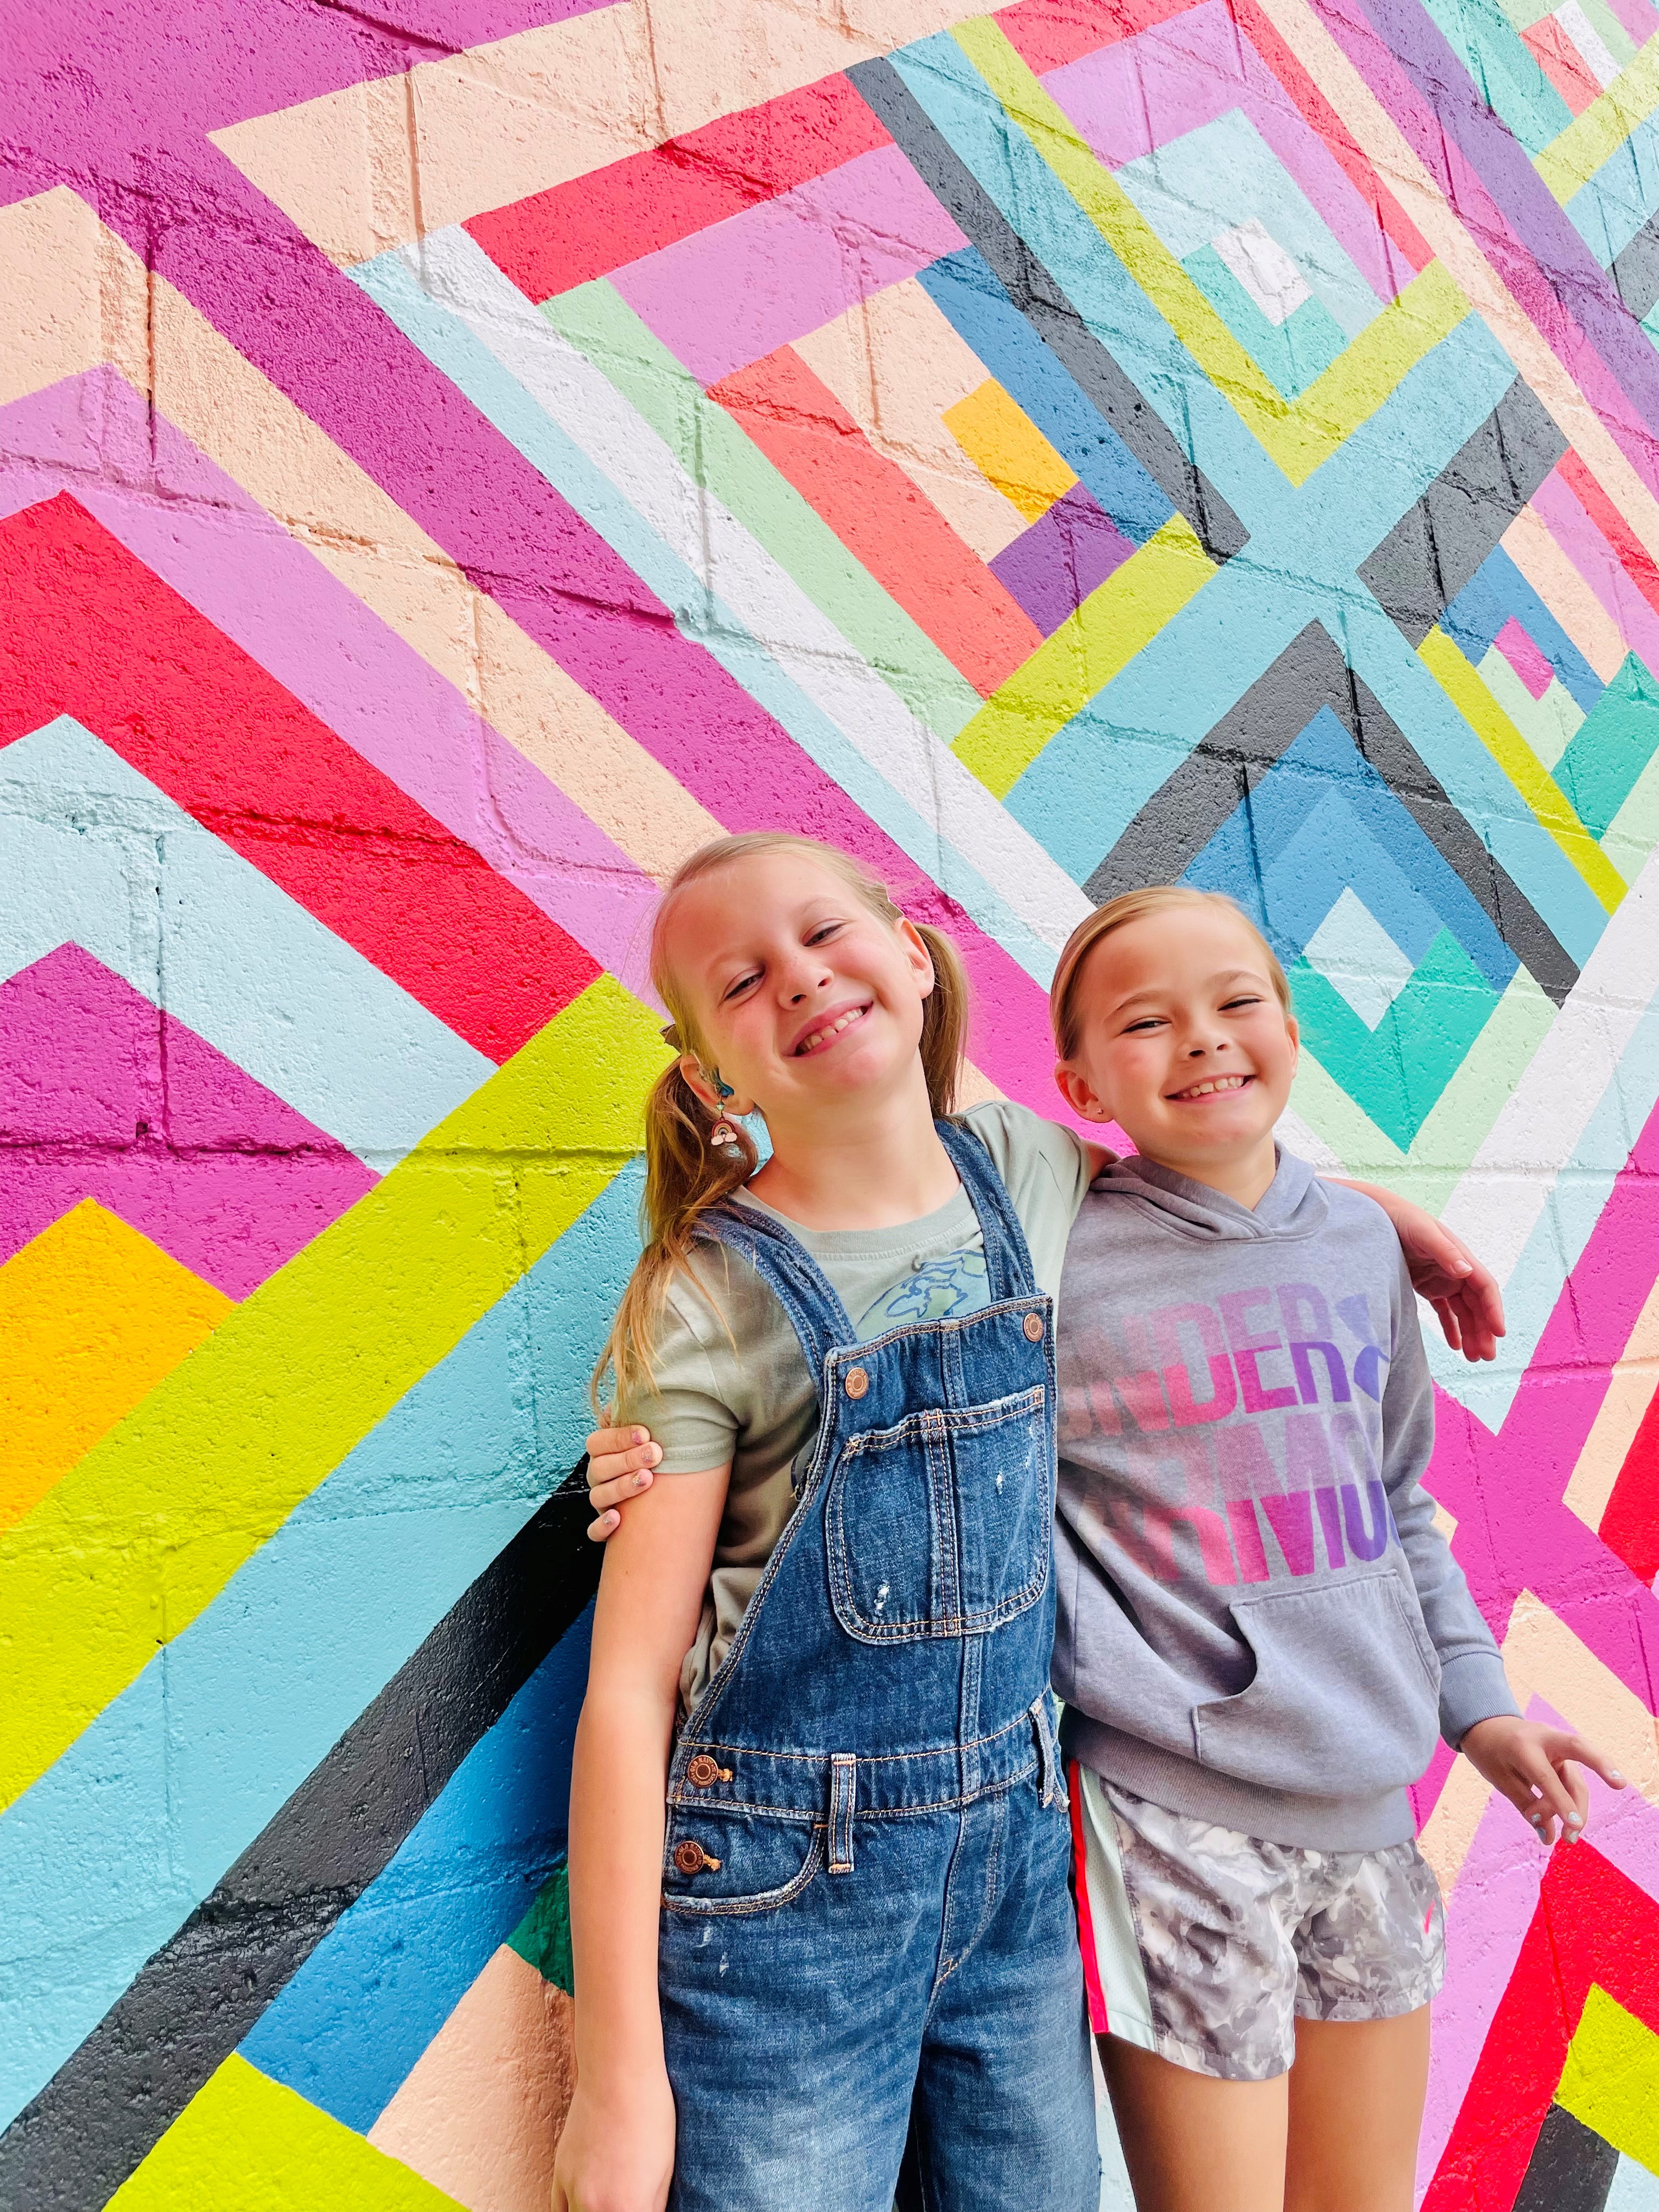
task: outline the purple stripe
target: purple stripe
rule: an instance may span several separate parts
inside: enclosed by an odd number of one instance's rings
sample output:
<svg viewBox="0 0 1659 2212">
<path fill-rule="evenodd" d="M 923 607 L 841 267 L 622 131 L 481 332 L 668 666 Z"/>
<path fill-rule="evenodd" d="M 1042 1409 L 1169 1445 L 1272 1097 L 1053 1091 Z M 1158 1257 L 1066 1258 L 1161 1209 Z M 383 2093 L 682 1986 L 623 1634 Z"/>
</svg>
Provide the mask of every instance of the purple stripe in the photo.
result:
<svg viewBox="0 0 1659 2212">
<path fill-rule="evenodd" d="M 1627 647 L 1634 649 L 1651 669 L 1659 667 L 1659 616 L 1643 596 L 1611 547 L 1558 469 L 1553 471 L 1534 495 L 1530 504 L 1612 619 Z"/>
<path fill-rule="evenodd" d="M 1134 550 L 1083 485 L 1076 483 L 1033 525 L 988 564 L 1043 634 L 1048 636 Z"/>
<path fill-rule="evenodd" d="M 655 895 L 655 884 L 533 765 L 470 709 L 459 693 L 161 416 L 155 416 L 114 369 L 100 368 L 0 409 L 0 516 L 68 489 L 138 557 L 361 754 L 469 843 L 606 966 L 638 981 L 644 921 Z M 132 490 L 113 489 L 96 470 L 118 453 Z"/>
<path fill-rule="evenodd" d="M 1201 0 L 1203 4 L 1050 73 L 1044 83 L 1105 163 L 1115 169 L 1237 108 L 1244 114 L 1321 216 L 1382 304 L 1392 301 L 1416 273 L 1313 126 L 1286 102 L 1285 90 L 1248 41 L 1240 38 L 1222 0 Z"/>
<path fill-rule="evenodd" d="M 229 1297 L 242 1299 L 372 1188 L 378 1178 L 352 1154 L 78 946 L 65 945 L 0 986 L 0 1136 L 5 1143 L 6 1173 L 0 1183 L 0 1262 L 89 1194 Z"/>
<path fill-rule="evenodd" d="M 1649 432 L 1659 428 L 1659 356 L 1507 127 L 1480 102 L 1472 81 L 1425 12 L 1409 0 L 1313 0 L 1320 17 L 1356 63 L 1503 279 L 1577 382 L 1647 486 L 1659 496 L 1659 465 Z"/>
</svg>

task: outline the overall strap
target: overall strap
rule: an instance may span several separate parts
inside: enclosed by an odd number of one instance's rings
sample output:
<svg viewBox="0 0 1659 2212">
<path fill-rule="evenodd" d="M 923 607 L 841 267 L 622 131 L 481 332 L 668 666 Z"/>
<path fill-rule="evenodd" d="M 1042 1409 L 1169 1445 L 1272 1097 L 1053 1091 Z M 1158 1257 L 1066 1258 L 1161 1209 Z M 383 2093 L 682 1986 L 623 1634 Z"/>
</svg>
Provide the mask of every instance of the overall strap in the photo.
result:
<svg viewBox="0 0 1659 2212">
<path fill-rule="evenodd" d="M 934 1124 L 973 1204 L 981 1226 L 991 1304 L 1034 1295 L 1037 1286 L 1024 1231 L 1006 1189 L 982 1140 L 968 1128 L 941 1119 Z"/>
<path fill-rule="evenodd" d="M 804 1357 L 814 1378 L 821 1378 L 830 1351 L 857 1342 L 857 1334 L 835 1288 L 808 1251 L 780 1222 L 757 1209 L 730 1201 L 711 1207 L 696 1223 L 697 1235 L 724 1244 L 747 1261 L 775 1296 L 795 1331 Z"/>
</svg>

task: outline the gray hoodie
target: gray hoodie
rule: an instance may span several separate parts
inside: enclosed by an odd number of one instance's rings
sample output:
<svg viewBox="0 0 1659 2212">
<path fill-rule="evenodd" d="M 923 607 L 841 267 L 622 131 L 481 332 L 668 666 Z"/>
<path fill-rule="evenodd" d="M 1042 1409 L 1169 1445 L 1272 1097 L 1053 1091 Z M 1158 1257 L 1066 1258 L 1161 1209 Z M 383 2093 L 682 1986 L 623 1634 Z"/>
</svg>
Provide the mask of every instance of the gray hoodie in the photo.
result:
<svg viewBox="0 0 1659 2212">
<path fill-rule="evenodd" d="M 1112 1164 L 1092 1186 L 1069 1243 L 1061 1292 L 1057 1688 L 1066 1704 L 1066 1749 L 1107 1779 L 1154 1802 L 1279 1843 L 1366 1850 L 1407 1839 L 1414 1831 L 1407 1789 L 1428 1766 L 1437 1730 L 1453 1745 L 1480 1718 L 1516 1711 L 1498 1654 L 1419 1484 L 1433 1442 L 1432 1391 L 1411 1287 L 1392 1225 L 1375 1205 L 1281 1152 L 1274 1182 L 1255 1211 L 1139 1158 Z"/>
</svg>

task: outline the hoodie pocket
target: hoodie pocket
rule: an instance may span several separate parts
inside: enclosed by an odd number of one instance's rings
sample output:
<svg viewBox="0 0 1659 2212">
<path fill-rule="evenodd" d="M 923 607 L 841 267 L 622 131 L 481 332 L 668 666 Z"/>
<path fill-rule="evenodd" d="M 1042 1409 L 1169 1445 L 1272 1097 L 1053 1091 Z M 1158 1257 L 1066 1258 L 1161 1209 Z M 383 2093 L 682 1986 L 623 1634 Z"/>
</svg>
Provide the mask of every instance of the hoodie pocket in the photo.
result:
<svg viewBox="0 0 1659 2212">
<path fill-rule="evenodd" d="M 1277 1591 L 1234 1601 L 1232 1617 L 1257 1660 L 1254 1680 L 1237 1694 L 1198 1705 L 1193 1711 L 1194 1748 L 1199 1763 L 1257 1786 L 1321 1798 L 1367 1795 L 1412 1784 L 1425 1771 L 1437 1740 L 1438 1661 L 1397 1575 L 1390 1571 L 1316 1588 Z"/>
</svg>

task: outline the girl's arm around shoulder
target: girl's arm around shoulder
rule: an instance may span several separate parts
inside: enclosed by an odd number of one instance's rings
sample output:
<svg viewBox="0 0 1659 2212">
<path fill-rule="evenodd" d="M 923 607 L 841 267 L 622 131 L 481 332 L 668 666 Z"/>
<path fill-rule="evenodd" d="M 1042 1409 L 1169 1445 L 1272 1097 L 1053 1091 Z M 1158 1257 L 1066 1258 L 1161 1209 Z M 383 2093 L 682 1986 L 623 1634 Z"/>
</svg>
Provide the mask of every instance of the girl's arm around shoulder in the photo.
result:
<svg viewBox="0 0 1659 2212">
<path fill-rule="evenodd" d="M 696 1634 L 730 1475 L 729 1464 L 659 1484 L 638 1503 L 607 1548 L 593 1624 L 588 1686 L 575 1740 L 570 1812 L 569 1890 L 574 1981 L 577 2087 L 555 2163 L 552 2212 L 662 2212 L 672 2172 L 675 2109 L 665 2068 L 657 1988 L 658 1937 L 667 1770 L 681 1664 Z"/>
</svg>

